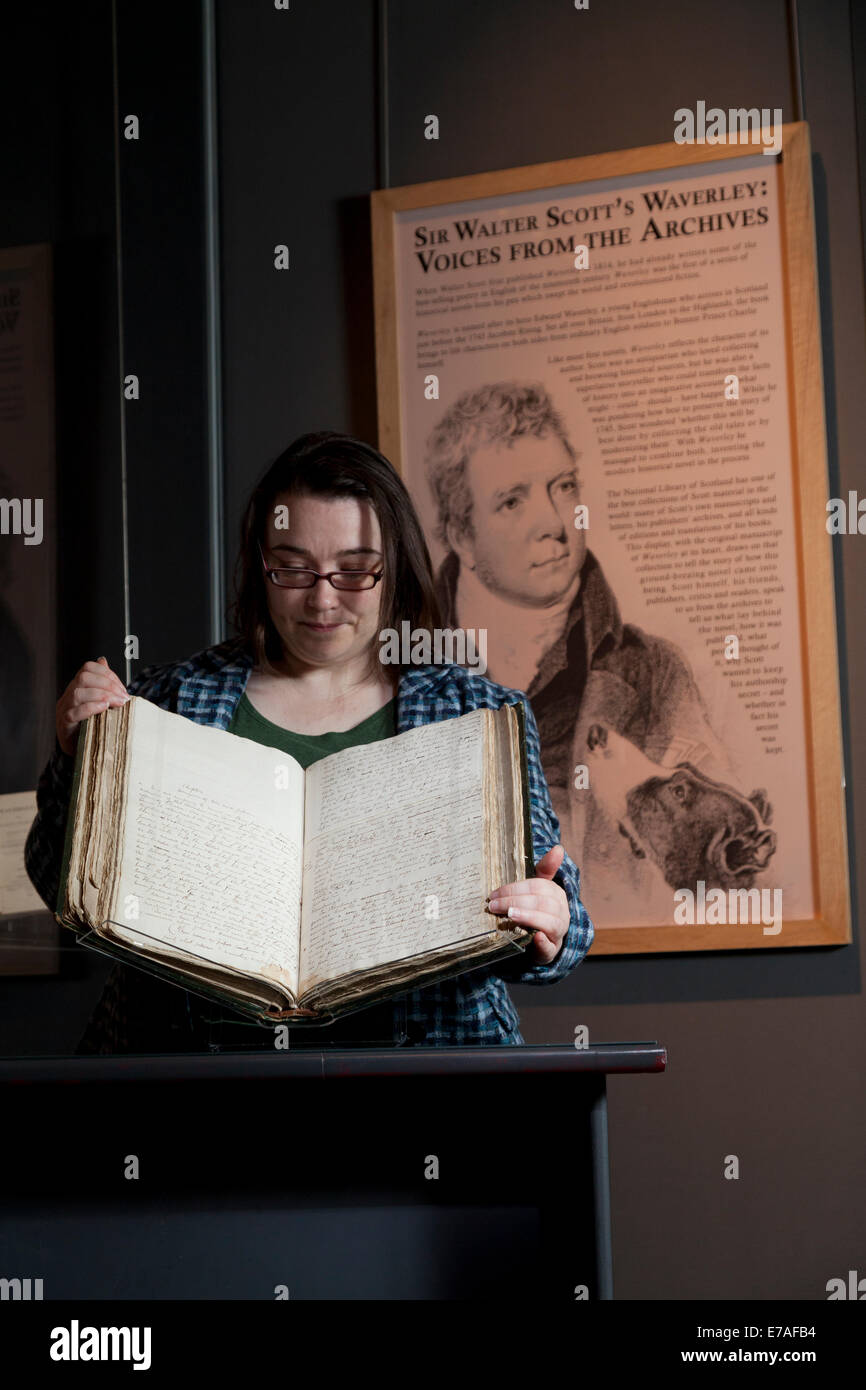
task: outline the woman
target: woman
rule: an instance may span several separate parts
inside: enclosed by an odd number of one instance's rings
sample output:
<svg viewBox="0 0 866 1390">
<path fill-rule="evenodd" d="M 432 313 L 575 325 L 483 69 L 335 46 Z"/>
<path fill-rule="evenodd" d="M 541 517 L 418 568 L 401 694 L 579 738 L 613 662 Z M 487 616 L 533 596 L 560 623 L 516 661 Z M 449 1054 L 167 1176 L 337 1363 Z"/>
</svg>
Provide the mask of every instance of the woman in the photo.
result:
<svg viewBox="0 0 866 1390">
<path fill-rule="evenodd" d="M 39 782 L 37 815 L 25 849 L 28 873 L 47 905 L 55 904 L 76 740 L 82 720 L 135 694 L 200 723 L 222 728 L 287 751 L 304 766 L 338 749 L 394 735 L 417 725 L 524 698 L 454 664 L 421 667 L 382 665 L 379 631 L 440 627 L 429 554 L 408 493 L 392 466 L 377 450 L 346 435 L 325 432 L 301 436 L 275 461 L 252 495 L 243 519 L 233 615 L 238 635 L 181 663 L 144 669 L 127 690 L 103 658 L 83 664 L 57 704 L 57 747 Z M 433 1045 L 522 1042 L 516 1013 L 504 981 L 545 984 L 561 979 L 585 956 L 594 932 L 579 896 L 579 873 L 558 841 L 559 829 L 541 768 L 537 727 L 526 703 L 526 730 L 536 876 L 501 888 L 491 896 L 490 910 L 537 929 L 523 956 L 408 993 L 386 1006 L 385 1032 L 392 1043 L 408 1039 Z M 95 1025 L 112 1016 L 118 1027 L 113 1043 L 148 1050 L 166 1028 L 189 1032 L 200 1045 L 208 1006 L 127 966 L 115 969 Z M 373 1011 L 364 1010 L 348 1028 L 363 1028 Z M 184 1017 L 163 1017 L 181 998 Z M 322 1038 L 340 1037 L 339 1020 Z M 271 1036 L 256 1028 L 263 1045 L 273 1045 Z M 106 1046 L 91 1037 L 82 1050 Z"/>
</svg>

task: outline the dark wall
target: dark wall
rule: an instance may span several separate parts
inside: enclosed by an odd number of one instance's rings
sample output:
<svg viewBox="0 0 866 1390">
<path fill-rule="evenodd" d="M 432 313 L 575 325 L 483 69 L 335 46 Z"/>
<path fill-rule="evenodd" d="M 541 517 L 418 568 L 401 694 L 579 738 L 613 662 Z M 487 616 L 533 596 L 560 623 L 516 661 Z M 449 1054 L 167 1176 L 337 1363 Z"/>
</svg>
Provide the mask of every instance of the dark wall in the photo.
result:
<svg viewBox="0 0 866 1390">
<path fill-rule="evenodd" d="M 387 151 L 376 143 L 382 73 L 377 70 L 373 3 L 297 4 L 287 13 L 224 0 L 219 5 L 226 471 L 229 523 L 234 529 L 242 498 L 267 460 L 305 429 L 332 427 L 374 438 L 373 334 L 366 197 L 385 166 L 394 185 L 668 141 L 679 105 L 781 107 L 786 121 L 801 118 L 788 7 L 780 0 L 734 0 L 724 7 L 683 0 L 607 0 L 580 12 L 561 0 L 440 0 L 433 10 L 409 0 L 391 0 L 387 7 Z M 590 959 L 555 988 L 515 988 L 526 1041 L 569 1043 L 581 1022 L 595 1040 L 659 1039 L 670 1048 L 670 1070 L 663 1077 L 610 1080 L 616 1295 L 622 1298 L 822 1298 L 829 1278 L 861 1263 L 866 1227 L 860 1177 L 864 1154 L 862 1075 L 866 1052 L 859 931 L 853 947 Z M 841 0 L 807 0 L 799 5 L 806 117 L 812 122 L 832 470 L 841 488 L 857 487 L 863 465 L 864 301 L 849 6 Z M 846 728 L 850 731 L 851 857 L 861 862 L 866 756 L 856 715 L 866 681 L 857 594 L 864 589 L 863 555 L 853 538 L 838 557 Z M 280 276 L 271 269 L 272 246 L 280 240 L 291 245 L 292 269 Z M 724 1155 L 740 1155 L 740 1181 L 723 1179 Z M 423 139 L 424 116 L 439 115 L 440 140 Z M 568 1173 L 550 1175 L 568 1194 Z"/>
<path fill-rule="evenodd" d="M 57 498 L 45 500 L 45 513 L 55 527 L 58 540 L 58 590 L 59 668 L 64 686 L 81 662 L 104 651 L 110 661 L 119 649 L 122 607 L 118 583 L 121 551 L 120 500 L 116 468 L 119 415 L 115 281 L 110 12 L 107 5 L 91 8 L 66 24 L 58 11 L 55 24 L 46 26 L 37 11 L 22 7 L 7 31 L 6 52 L 15 54 L 0 88 L 0 119 L 4 156 L 3 196 L 0 200 L 0 241 L 5 248 L 48 241 L 53 251 L 56 408 Z M 51 749 L 40 748 L 40 767 Z M 32 632 L 33 641 L 44 640 L 43 634 Z"/>
<path fill-rule="evenodd" d="M 138 636 L 140 656 L 128 669 L 180 657 L 208 644 L 206 464 L 204 431 L 200 19 L 197 5 L 118 6 L 117 69 L 119 111 L 140 116 L 141 140 L 121 143 L 120 183 L 115 182 L 114 47 L 111 4 L 101 1 L 87 6 L 19 7 L 3 21 L 4 80 L 0 86 L 0 245 L 51 244 L 54 275 L 57 495 L 45 499 L 46 537 L 57 536 L 57 688 L 39 692 L 39 749 L 27 786 L 32 787 L 54 744 L 54 704 L 82 663 L 102 655 L 126 680 L 125 637 Z M 0 1052 L 63 1054 L 74 1048 L 101 988 L 107 966 L 60 929 L 59 974 L 43 979 L 0 975 Z M 142 396 L 121 415 L 121 371 L 139 376 Z M 5 956 L 25 921 L 3 920 Z M 30 629 L 32 644 L 55 640 L 55 634 Z M 122 317 L 118 315 L 118 243 L 121 247 Z M 5 675 L 13 655 L 0 650 Z"/>
<path fill-rule="evenodd" d="M 376 33 L 374 4 L 326 0 L 285 10 L 231 3 L 218 5 L 224 410 L 228 573 L 234 563 L 240 514 L 252 485 L 277 454 L 302 432 L 324 429 L 344 430 L 376 442 L 376 399 L 368 192 L 377 185 L 376 106 Z M 274 246 L 289 247 L 290 270 L 274 269 Z"/>
<path fill-rule="evenodd" d="M 204 268 L 201 35 L 199 6 L 159 0 L 144 6 L 118 4 L 117 54 L 123 310 L 121 375 L 139 377 L 140 400 L 127 402 L 124 410 L 129 584 L 129 633 L 138 639 L 139 659 L 130 663 L 132 673 L 151 663 L 180 659 L 210 642 L 207 575 L 210 558 L 205 411 Z M 124 140 L 121 129 L 129 113 L 140 119 L 139 140 Z"/>
<path fill-rule="evenodd" d="M 54 703 L 80 664 L 101 654 L 119 671 L 123 644 L 122 514 L 118 467 L 119 407 L 110 5 L 95 4 L 75 13 L 58 6 L 54 14 L 24 6 L 4 18 L 4 79 L 0 87 L 0 143 L 3 153 L 0 242 L 5 248 L 45 242 L 52 247 L 57 481 L 56 497 L 44 499 L 47 537 L 57 540 L 56 633 L 32 622 L 27 635 L 32 644 L 57 642 L 57 688 L 38 691 L 40 740 L 28 785 L 32 787 L 54 744 Z M 66 936 L 46 915 L 41 919 L 8 919 L 3 922 L 4 970 L 0 985 L 0 1049 L 7 1054 L 72 1050 L 106 974 L 97 958 L 67 943 L 58 956 L 59 974 L 42 978 L 6 976 L 15 937 L 33 932 L 43 947 Z M 7 667 L 13 657 L 0 649 L 0 663 Z"/>
<path fill-rule="evenodd" d="M 45 502 L 58 533 L 59 690 L 85 660 L 103 655 L 123 675 L 126 631 L 139 637 L 142 664 L 178 657 L 206 643 L 207 516 L 201 507 L 206 454 L 204 436 L 200 17 L 196 6 L 118 7 L 117 66 L 119 112 L 139 115 L 141 140 L 120 140 L 120 186 L 116 189 L 112 7 L 102 1 L 72 12 L 69 7 L 19 8 L 4 32 L 4 51 L 10 55 L 0 92 L 4 168 L 0 204 L 0 244 L 7 247 L 47 241 L 53 248 L 58 496 Z M 120 411 L 122 370 L 140 377 L 141 399 L 125 409 L 125 442 Z M 124 442 L 125 450 L 130 627 L 126 623 L 124 546 Z M 118 320 L 116 230 L 121 231 L 122 317 Z M 51 748 L 40 749 L 40 767 Z"/>
</svg>

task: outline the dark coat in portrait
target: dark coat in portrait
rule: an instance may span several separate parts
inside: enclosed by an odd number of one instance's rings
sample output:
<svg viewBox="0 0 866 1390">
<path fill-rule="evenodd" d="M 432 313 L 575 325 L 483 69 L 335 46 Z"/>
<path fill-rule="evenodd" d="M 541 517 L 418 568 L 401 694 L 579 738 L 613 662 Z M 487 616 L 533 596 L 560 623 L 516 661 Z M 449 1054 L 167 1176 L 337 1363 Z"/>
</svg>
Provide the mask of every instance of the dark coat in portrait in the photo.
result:
<svg viewBox="0 0 866 1390">
<path fill-rule="evenodd" d="M 643 776 L 648 761 L 666 768 L 686 762 L 727 783 L 733 780 L 726 753 L 710 726 L 705 706 L 686 661 L 675 644 L 622 621 L 616 600 L 596 557 L 587 550 L 578 591 L 560 636 L 544 654 L 526 692 L 536 717 L 541 740 L 542 761 L 566 849 L 580 868 L 589 910 L 603 917 L 604 906 L 615 916 L 627 901 L 631 920 L 663 921 L 671 911 L 671 890 L 651 860 L 638 854 L 620 827 L 621 784 L 630 777 L 628 768 L 609 769 L 589 747 L 589 731 L 600 724 L 620 736 L 627 751 L 633 748 L 641 769 L 632 774 L 636 781 Z M 451 551 L 438 571 L 437 588 L 447 627 L 459 626 L 456 600 L 460 561 Z M 582 781 L 578 768 L 588 769 L 589 787 L 577 785 Z"/>
</svg>

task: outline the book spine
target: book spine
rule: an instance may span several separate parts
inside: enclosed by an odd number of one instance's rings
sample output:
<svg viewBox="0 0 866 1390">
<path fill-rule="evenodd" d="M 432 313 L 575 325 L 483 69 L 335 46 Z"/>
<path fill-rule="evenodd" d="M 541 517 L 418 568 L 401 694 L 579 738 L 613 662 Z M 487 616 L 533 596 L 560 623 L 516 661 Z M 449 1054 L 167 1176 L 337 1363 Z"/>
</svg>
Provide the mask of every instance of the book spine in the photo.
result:
<svg viewBox="0 0 866 1390">
<path fill-rule="evenodd" d="M 61 924 L 77 930 L 79 925 L 64 918 L 63 911 L 74 824 L 84 756 L 87 730 L 83 724 L 79 729 L 67 815 L 58 889 L 58 897 L 55 910 L 55 918 Z"/>
</svg>

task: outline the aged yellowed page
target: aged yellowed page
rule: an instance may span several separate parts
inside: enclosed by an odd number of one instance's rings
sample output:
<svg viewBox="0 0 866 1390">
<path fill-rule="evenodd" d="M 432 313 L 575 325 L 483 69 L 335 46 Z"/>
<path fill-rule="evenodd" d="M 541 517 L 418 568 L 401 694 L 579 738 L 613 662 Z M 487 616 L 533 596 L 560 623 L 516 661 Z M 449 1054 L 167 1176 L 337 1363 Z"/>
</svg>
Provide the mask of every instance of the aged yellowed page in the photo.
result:
<svg viewBox="0 0 866 1390">
<path fill-rule="evenodd" d="M 92 736 L 91 775 L 87 785 L 89 829 L 81 863 L 82 881 L 82 901 L 86 914 L 94 921 L 101 920 L 107 897 L 103 886 L 108 882 L 105 867 L 106 844 L 112 833 L 112 818 L 118 806 L 118 794 L 115 776 L 117 765 L 116 753 L 122 720 L 116 717 L 102 720 L 96 718 L 88 721 L 88 725 L 93 724 Z"/>
<path fill-rule="evenodd" d="M 165 956 L 192 956 L 228 969 L 280 982 L 297 993 L 299 922 L 304 806 L 304 773 L 300 765 L 284 753 L 167 712 L 133 696 L 124 841 L 110 919 L 124 925 L 112 933 L 127 944 L 149 947 L 148 937 L 160 938 Z"/>
<path fill-rule="evenodd" d="M 483 729 L 487 711 L 420 727 L 382 742 L 346 749 L 308 768 L 300 967 L 301 993 L 328 979 L 488 936 L 496 923 L 484 910 Z"/>
</svg>

